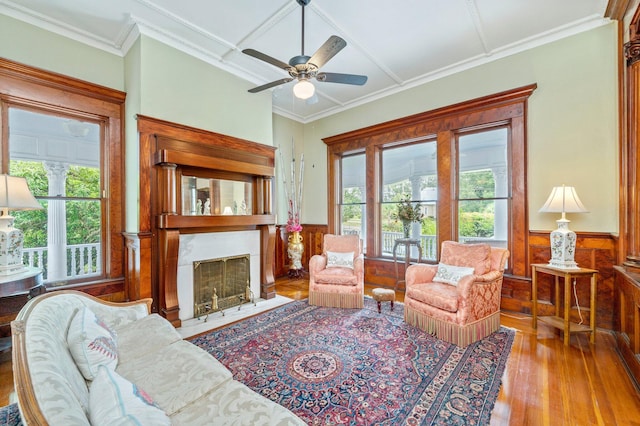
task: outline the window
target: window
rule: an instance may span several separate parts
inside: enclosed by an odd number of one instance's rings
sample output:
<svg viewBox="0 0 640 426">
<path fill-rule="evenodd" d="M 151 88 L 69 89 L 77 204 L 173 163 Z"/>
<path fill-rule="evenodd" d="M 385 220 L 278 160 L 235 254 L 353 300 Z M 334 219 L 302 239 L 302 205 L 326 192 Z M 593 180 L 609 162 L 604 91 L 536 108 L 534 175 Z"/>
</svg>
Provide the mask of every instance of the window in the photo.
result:
<svg viewBox="0 0 640 426">
<path fill-rule="evenodd" d="M 355 154 L 342 157 L 340 166 L 341 176 L 340 182 L 341 186 L 339 207 L 340 221 L 340 233 L 344 235 L 349 234 L 358 234 L 366 242 L 366 232 L 365 187 L 366 181 L 365 158 L 365 154 Z M 366 245 L 363 250 L 366 254 Z"/>
<path fill-rule="evenodd" d="M 16 228 L 23 230 L 24 236 L 23 260 L 25 265 L 42 268 L 45 283 L 99 275 L 102 271 L 101 155 L 100 127 L 97 123 L 83 122 L 72 118 L 49 115 L 16 108 L 9 108 L 9 174 L 26 178 L 32 192 L 44 210 L 14 212 Z"/>
<path fill-rule="evenodd" d="M 435 260 L 437 251 L 436 241 L 437 217 L 436 211 L 437 199 L 437 142 L 433 141 L 414 143 L 407 145 L 395 145 L 382 149 L 381 186 L 382 191 L 381 200 L 381 239 L 382 245 L 381 250 L 382 256 L 392 256 L 395 240 L 404 236 L 402 222 L 395 217 L 398 203 L 403 200 L 408 200 L 415 206 L 420 205 L 424 217 L 422 223 L 415 222 L 410 224 L 410 237 L 420 239 L 422 248 L 423 258 Z M 404 246 L 400 245 L 398 249 L 401 256 L 405 256 Z M 417 251 L 414 246 L 411 256 L 417 259 Z"/>
<path fill-rule="evenodd" d="M 458 136 L 458 171 L 457 175 L 458 227 L 458 241 L 469 242 L 485 242 L 497 247 L 506 247 L 509 227 L 509 190 L 508 133 L 506 128 L 484 131 Z"/>
<path fill-rule="evenodd" d="M 423 260 L 437 262 L 441 242 L 449 239 L 465 242 L 481 241 L 510 250 L 509 274 L 527 276 L 528 225 L 526 221 L 526 148 L 525 125 L 526 102 L 537 86 L 531 85 L 512 90 L 323 139 L 328 146 L 329 212 L 329 233 L 344 232 L 343 203 L 344 193 L 349 186 L 344 179 L 352 173 L 352 166 L 365 176 L 365 193 L 358 192 L 358 206 L 362 214 L 359 225 L 366 239 L 368 270 L 385 270 L 383 263 L 390 258 L 394 243 L 402 228 L 392 217 L 398 201 L 404 197 L 421 204 L 425 218 L 421 225 L 415 224 L 411 230 L 411 238 L 421 238 Z M 357 166 L 347 160 L 355 150 L 360 152 Z M 367 277 L 368 282 L 376 282 L 376 277 Z"/>
<path fill-rule="evenodd" d="M 16 225 L 25 235 L 25 263 L 43 268 L 45 280 L 52 286 L 92 283 L 86 290 L 93 294 L 124 293 L 124 252 L 123 117 L 125 96 L 123 92 L 30 67 L 0 58 L 0 113 L 1 145 L 0 172 L 18 175 L 26 177 L 32 191 L 44 209 L 39 211 L 15 212 Z"/>
</svg>

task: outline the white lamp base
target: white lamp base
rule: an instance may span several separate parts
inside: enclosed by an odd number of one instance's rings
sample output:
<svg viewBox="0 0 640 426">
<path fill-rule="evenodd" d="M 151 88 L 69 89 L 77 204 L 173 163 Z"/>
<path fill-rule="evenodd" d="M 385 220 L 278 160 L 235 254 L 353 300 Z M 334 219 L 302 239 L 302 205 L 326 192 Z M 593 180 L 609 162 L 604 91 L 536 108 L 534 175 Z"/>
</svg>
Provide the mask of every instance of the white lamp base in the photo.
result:
<svg viewBox="0 0 640 426">
<path fill-rule="evenodd" d="M 578 264 L 574 261 L 574 257 L 576 245 L 576 233 L 568 229 L 568 224 L 570 221 L 566 219 L 557 219 L 558 229 L 551 232 L 550 237 L 551 251 L 552 257 L 549 262 L 549 266 L 564 269 L 579 269 Z"/>
<path fill-rule="evenodd" d="M 0 276 L 4 276 L 24 272 L 25 268 L 22 261 L 23 235 L 20 230 L 13 228 L 14 217 L 10 216 L 0 216 Z"/>
</svg>

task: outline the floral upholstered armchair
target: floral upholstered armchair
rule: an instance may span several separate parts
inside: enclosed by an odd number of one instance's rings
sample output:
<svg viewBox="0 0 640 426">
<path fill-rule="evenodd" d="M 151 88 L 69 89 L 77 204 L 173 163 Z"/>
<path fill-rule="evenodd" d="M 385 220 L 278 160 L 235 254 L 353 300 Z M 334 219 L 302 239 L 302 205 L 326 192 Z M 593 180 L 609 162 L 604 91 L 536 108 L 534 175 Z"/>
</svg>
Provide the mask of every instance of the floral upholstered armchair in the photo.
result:
<svg viewBox="0 0 640 426">
<path fill-rule="evenodd" d="M 416 264 L 409 266 L 406 271 L 406 286 L 404 319 L 408 323 L 424 330 L 443 340 L 462 346 L 466 346 L 487 336 L 500 328 L 500 301 L 504 267 L 509 254 L 508 250 L 492 247 L 487 244 L 464 244 L 446 240 L 442 245 L 439 265 Z"/>
<path fill-rule="evenodd" d="M 325 234 L 323 241 L 323 254 L 312 256 L 309 262 L 309 304 L 328 307 L 351 308 L 362 308 L 364 304 L 364 257 L 362 251 L 362 242 L 358 235 L 339 235 Z"/>
</svg>

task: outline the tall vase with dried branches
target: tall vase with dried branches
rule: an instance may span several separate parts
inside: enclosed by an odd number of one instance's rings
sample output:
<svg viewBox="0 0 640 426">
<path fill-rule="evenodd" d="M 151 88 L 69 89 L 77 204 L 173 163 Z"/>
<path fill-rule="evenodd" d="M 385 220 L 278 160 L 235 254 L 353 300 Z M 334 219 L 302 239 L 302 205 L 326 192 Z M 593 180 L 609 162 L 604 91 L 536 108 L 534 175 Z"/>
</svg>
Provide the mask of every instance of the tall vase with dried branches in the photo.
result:
<svg viewBox="0 0 640 426">
<path fill-rule="evenodd" d="M 282 158 L 282 151 L 280 151 L 280 158 L 284 190 L 288 205 L 288 217 L 286 226 L 286 230 L 289 234 L 288 239 L 287 253 L 289 258 L 289 277 L 298 278 L 303 275 L 302 256 L 304 250 L 303 239 L 301 234 L 302 228 L 300 223 L 303 192 L 304 154 L 301 154 L 299 172 L 296 180 L 296 163 L 292 140 L 292 156 L 289 174 L 290 178 L 287 181 L 287 173 L 285 173 L 284 162 Z"/>
</svg>

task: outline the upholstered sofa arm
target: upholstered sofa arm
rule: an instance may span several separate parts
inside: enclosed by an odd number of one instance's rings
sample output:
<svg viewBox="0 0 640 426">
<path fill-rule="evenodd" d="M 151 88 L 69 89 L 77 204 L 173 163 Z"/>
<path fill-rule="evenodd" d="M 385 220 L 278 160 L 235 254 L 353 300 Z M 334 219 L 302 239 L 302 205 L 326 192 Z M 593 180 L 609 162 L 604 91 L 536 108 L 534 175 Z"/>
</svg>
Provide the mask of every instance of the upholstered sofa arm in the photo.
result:
<svg viewBox="0 0 640 426">
<path fill-rule="evenodd" d="M 485 286 L 496 283 L 502 276 L 502 273 L 497 271 L 490 271 L 489 273 L 481 275 L 471 275 L 463 276 L 459 281 L 457 285 L 459 293 L 461 297 L 466 298 L 471 297 L 474 286 Z"/>
<path fill-rule="evenodd" d="M 309 271 L 311 274 L 311 271 L 316 272 L 320 271 L 326 268 L 327 260 L 326 256 L 322 255 L 314 255 L 310 258 L 309 263 Z"/>
<path fill-rule="evenodd" d="M 469 275 L 461 278 L 458 283 L 459 305 L 458 313 L 461 319 L 466 322 L 471 322 L 484 317 L 491 313 L 496 312 L 500 310 L 500 304 L 502 277 L 503 273 L 496 271 L 492 271 L 482 275 Z"/>
<path fill-rule="evenodd" d="M 491 271 L 487 273 L 482 275 L 474 275 L 474 281 L 477 282 L 491 282 L 496 280 L 500 278 L 502 278 L 503 274 L 501 271 Z"/>
<path fill-rule="evenodd" d="M 359 256 L 354 257 L 354 270 L 358 270 L 359 269 L 364 270 L 364 254 L 357 255 Z"/>
<path fill-rule="evenodd" d="M 364 282 L 364 254 L 360 254 L 354 258 L 354 271 L 358 277 L 358 282 Z"/>
<path fill-rule="evenodd" d="M 438 269 L 438 265 L 419 264 L 415 264 L 409 266 L 406 271 L 405 278 L 406 282 L 406 286 L 418 283 L 432 282 L 433 279 Z"/>
</svg>

